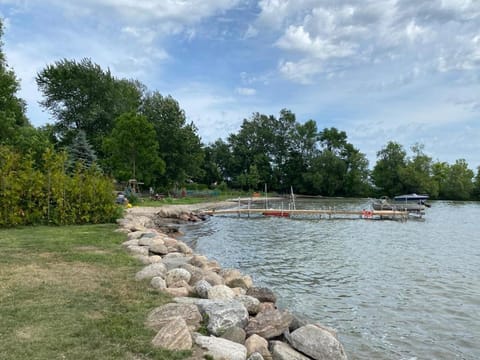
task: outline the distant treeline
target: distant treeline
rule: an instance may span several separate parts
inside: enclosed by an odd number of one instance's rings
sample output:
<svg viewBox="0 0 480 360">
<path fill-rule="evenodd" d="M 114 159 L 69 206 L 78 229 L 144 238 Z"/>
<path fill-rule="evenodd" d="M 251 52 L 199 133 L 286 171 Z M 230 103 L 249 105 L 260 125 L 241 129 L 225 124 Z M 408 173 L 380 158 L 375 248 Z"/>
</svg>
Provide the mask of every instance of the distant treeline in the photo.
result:
<svg viewBox="0 0 480 360">
<path fill-rule="evenodd" d="M 73 60 L 63 59 L 47 66 L 37 74 L 36 80 L 43 97 L 41 104 L 51 115 L 53 123 L 37 128 L 33 127 L 27 118 L 25 101 L 17 96 L 19 82 L 0 49 L 0 145 L 4 147 L 1 154 L 24 154 L 15 161 L 31 161 L 33 169 L 42 169 L 45 153 L 49 148 L 58 156 L 66 156 L 64 174 L 74 175 L 79 163 L 86 169 L 94 166 L 98 175 L 122 183 L 134 178 L 159 192 L 165 192 L 192 182 L 214 188 L 230 188 L 248 190 L 261 190 L 266 183 L 271 191 L 288 192 L 292 185 L 296 193 L 329 196 L 362 196 L 393 195 L 412 192 L 427 193 L 433 198 L 466 200 L 480 198 L 480 168 L 475 174 L 461 158 L 453 164 L 435 161 L 424 153 L 422 144 L 413 145 L 410 155 L 399 143 L 390 142 L 378 151 L 376 163 L 371 171 L 366 156 L 349 141 L 346 132 L 333 128 L 317 129 L 317 121 L 311 120 L 299 122 L 290 110 L 282 109 L 278 117 L 256 113 L 244 120 L 238 132 L 208 145 L 202 143 L 194 124 L 187 122 L 184 111 L 173 97 L 150 91 L 138 81 L 118 78 L 89 59 Z M 0 185 L 0 201 L 5 192 Z M 0 181 L 4 182 L 5 174 L 0 174 Z"/>
</svg>

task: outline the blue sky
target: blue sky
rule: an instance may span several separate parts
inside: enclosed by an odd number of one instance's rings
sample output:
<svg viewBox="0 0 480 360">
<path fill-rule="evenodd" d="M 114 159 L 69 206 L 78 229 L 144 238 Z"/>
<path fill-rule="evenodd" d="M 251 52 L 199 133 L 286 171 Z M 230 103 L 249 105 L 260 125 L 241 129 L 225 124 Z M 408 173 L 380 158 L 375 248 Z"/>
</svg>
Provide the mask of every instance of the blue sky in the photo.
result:
<svg viewBox="0 0 480 360">
<path fill-rule="evenodd" d="M 20 96 L 27 101 L 29 119 L 36 126 L 50 122 L 49 115 L 37 105 L 41 97 L 34 80 L 37 72 L 57 60 L 89 58 L 118 77 L 136 79 L 165 95 L 169 94 L 179 101 L 189 120 L 195 123 L 204 142 L 208 143 L 238 131 L 243 120 L 256 112 L 277 115 L 283 107 L 295 112 L 298 122 L 314 119 L 320 129 L 334 126 L 346 132 L 350 142 L 367 155 L 373 167 L 377 152 L 389 141 L 397 141 L 407 149 L 417 142 L 425 144 L 425 152 L 434 159 L 451 163 L 460 158 L 465 158 L 473 170 L 480 165 L 480 1 L 476 0 L 126 0 L 17 0 L 0 0 L 0 14 L 5 25 L 4 48 L 8 62 L 21 80 Z"/>
</svg>

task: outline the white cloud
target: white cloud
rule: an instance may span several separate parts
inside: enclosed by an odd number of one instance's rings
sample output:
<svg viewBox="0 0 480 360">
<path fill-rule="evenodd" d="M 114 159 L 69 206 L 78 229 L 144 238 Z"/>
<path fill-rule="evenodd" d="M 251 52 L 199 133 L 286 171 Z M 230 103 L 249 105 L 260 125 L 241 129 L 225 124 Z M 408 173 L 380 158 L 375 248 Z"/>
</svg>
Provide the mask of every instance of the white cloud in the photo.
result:
<svg viewBox="0 0 480 360">
<path fill-rule="evenodd" d="M 252 96 L 256 94 L 256 89 L 251 88 L 239 87 L 235 89 L 235 92 L 240 95 L 247 96 Z"/>
</svg>

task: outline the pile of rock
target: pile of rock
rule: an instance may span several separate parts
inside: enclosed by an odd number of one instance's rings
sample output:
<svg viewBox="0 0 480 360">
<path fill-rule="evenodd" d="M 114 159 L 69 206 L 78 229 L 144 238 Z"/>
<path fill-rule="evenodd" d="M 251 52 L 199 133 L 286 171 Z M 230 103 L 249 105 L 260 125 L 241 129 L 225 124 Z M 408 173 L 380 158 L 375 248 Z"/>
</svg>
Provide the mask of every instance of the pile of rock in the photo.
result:
<svg viewBox="0 0 480 360">
<path fill-rule="evenodd" d="M 286 310 L 277 310 L 275 294 L 270 289 L 255 287 L 250 276 L 241 274 L 237 269 L 222 269 L 218 262 L 209 260 L 204 256 L 194 253 L 191 248 L 182 242 L 144 225 L 151 225 L 148 218 L 130 218 L 119 221 L 123 231 L 127 232 L 128 240 L 122 245 L 146 266 L 135 275 L 137 280 L 149 280 L 152 287 L 173 296 L 175 301 L 154 309 L 147 315 L 146 325 L 158 333 L 152 340 L 153 346 L 174 350 L 202 349 L 203 354 L 210 355 L 213 359 L 248 360 L 272 359 L 277 360 L 326 359 L 348 359 L 334 331 L 321 325 L 302 322 Z"/>
</svg>

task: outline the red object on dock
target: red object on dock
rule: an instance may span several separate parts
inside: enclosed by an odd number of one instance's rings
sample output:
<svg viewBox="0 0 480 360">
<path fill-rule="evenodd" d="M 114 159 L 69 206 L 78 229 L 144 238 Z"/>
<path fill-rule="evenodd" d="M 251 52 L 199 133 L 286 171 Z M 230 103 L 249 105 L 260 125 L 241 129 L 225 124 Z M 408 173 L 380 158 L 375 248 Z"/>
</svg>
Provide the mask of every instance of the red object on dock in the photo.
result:
<svg viewBox="0 0 480 360">
<path fill-rule="evenodd" d="M 290 215 L 290 213 L 285 211 L 277 210 L 267 210 L 269 211 L 265 211 L 262 213 L 264 216 L 268 216 L 285 217 L 289 217 Z"/>
</svg>

